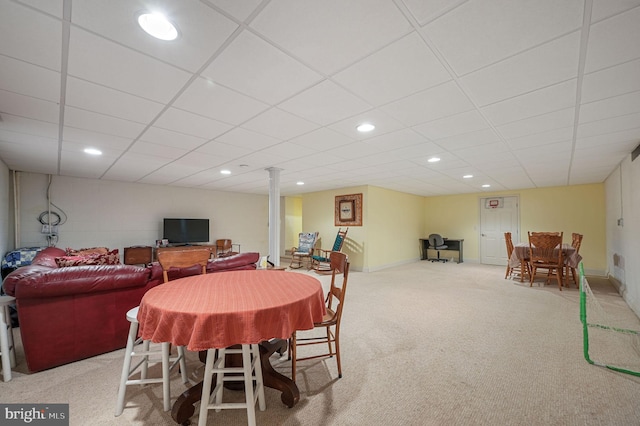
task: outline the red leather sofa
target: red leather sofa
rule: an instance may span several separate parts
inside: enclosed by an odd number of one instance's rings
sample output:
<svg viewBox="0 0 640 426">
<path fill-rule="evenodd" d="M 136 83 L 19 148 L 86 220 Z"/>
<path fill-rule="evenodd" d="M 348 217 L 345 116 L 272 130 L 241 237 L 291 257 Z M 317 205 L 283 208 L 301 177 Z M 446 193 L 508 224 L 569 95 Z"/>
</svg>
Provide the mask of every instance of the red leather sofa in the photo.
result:
<svg viewBox="0 0 640 426">
<path fill-rule="evenodd" d="M 126 318 L 126 312 L 137 305 L 146 291 L 163 282 L 161 267 L 156 262 L 148 267 L 128 265 L 98 265 L 58 267 L 55 258 L 65 256 L 65 251 L 54 247 L 49 247 L 38 253 L 30 265 L 18 268 L 5 278 L 3 286 L 6 293 L 16 298 L 21 337 L 29 372 L 36 372 L 125 347 L 129 324 Z M 210 261 L 207 269 L 208 273 L 241 269 L 255 269 L 259 253 L 241 253 L 236 255 Z M 169 270 L 169 278 L 173 279 L 199 273 L 199 267 Z"/>
</svg>

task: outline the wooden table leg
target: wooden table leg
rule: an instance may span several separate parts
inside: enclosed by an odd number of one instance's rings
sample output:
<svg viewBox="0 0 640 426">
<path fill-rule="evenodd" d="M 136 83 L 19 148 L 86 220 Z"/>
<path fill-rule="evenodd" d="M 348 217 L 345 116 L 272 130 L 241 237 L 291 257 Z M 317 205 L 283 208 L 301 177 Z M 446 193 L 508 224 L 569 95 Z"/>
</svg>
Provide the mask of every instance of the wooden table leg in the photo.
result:
<svg viewBox="0 0 640 426">
<path fill-rule="evenodd" d="M 300 397 L 297 385 L 289 378 L 275 371 L 270 362 L 271 355 L 277 351 L 282 354 L 287 350 L 287 339 L 275 339 L 272 341 L 265 341 L 260 344 L 260 354 L 264 386 L 282 391 L 281 398 L 282 402 L 291 409 L 298 402 Z M 189 425 L 191 416 L 195 413 L 195 404 L 200 402 L 202 394 L 202 381 L 187 390 L 180 395 L 172 407 L 171 415 L 174 421 L 181 425 Z M 204 363 L 206 359 L 206 351 L 199 351 L 199 360 Z M 215 377 L 211 386 L 215 386 Z"/>
<path fill-rule="evenodd" d="M 522 282 L 524 282 L 524 276 L 525 270 L 527 270 L 526 262 L 525 258 L 520 260 L 521 264 L 521 268 L 520 275 L 521 275 L 520 280 Z"/>
</svg>

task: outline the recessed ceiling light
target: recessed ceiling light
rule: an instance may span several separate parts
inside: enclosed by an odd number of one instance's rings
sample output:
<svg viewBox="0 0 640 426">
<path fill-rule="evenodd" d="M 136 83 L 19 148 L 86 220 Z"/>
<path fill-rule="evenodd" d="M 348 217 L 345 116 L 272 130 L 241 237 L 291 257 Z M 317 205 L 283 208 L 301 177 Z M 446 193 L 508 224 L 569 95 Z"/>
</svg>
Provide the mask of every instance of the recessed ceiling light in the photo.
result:
<svg viewBox="0 0 640 426">
<path fill-rule="evenodd" d="M 176 28 L 163 14 L 155 12 L 153 13 L 146 13 L 142 12 L 137 19 L 138 23 L 142 29 L 150 35 L 161 40 L 169 41 L 174 40 L 178 37 L 178 32 Z"/>
<path fill-rule="evenodd" d="M 231 173 L 231 171 L 229 170 L 223 169 L 225 170 L 221 170 L 220 173 L 224 175 L 230 175 Z"/>
<path fill-rule="evenodd" d="M 102 151 L 99 150 L 94 148 L 88 148 L 84 149 L 84 151 L 86 154 L 98 156 L 98 155 L 102 155 Z"/>
<path fill-rule="evenodd" d="M 473 178 L 473 175 L 469 174 L 468 175 L 464 175 L 463 178 L 466 179 Z"/>
<path fill-rule="evenodd" d="M 483 184 L 482 187 L 484 188 L 488 188 L 492 185 L 488 184 Z"/>
<path fill-rule="evenodd" d="M 360 132 L 369 132 L 375 129 L 375 127 L 373 124 L 367 123 L 363 123 L 359 125 L 358 125 L 356 129 Z"/>
<path fill-rule="evenodd" d="M 438 162 L 441 160 L 439 157 L 431 157 L 433 158 L 429 158 L 428 161 L 429 162 L 431 163 Z"/>
<path fill-rule="evenodd" d="M 296 184 L 300 186 L 304 185 L 304 182 L 302 181 L 298 181 Z"/>
</svg>

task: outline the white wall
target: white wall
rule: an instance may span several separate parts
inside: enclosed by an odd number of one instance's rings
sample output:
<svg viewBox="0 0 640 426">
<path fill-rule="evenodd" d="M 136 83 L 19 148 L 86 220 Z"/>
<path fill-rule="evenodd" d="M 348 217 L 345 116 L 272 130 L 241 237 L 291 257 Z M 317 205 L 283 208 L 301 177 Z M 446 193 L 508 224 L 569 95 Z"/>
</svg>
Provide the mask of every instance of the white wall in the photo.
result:
<svg viewBox="0 0 640 426">
<path fill-rule="evenodd" d="M 50 189 L 51 201 L 61 210 L 52 207 L 52 211 L 64 216 L 60 210 L 67 215 L 67 221 L 60 226 L 57 246 L 61 248 L 77 248 L 99 246 L 119 249 L 121 254 L 124 247 L 135 245 L 154 245 L 156 239 L 162 238 L 162 219 L 166 217 L 209 218 L 210 222 L 210 237 L 212 242 L 220 238 L 228 238 L 241 245 L 241 251 L 255 251 L 265 254 L 268 250 L 268 196 L 195 189 L 58 176 L 53 176 Z M 47 240 L 41 232 L 42 224 L 37 220 L 40 213 L 48 211 L 47 193 L 48 175 L 18 172 L 21 205 L 20 216 L 19 246 L 47 246 Z"/>
<path fill-rule="evenodd" d="M 11 174 L 8 168 L 4 163 L 0 161 L 0 205 L 4 207 L 0 209 L 0 255 L 4 256 L 5 253 L 14 249 L 13 244 L 13 235 L 14 237 L 12 213 L 13 207 L 11 178 Z"/>
<path fill-rule="evenodd" d="M 632 162 L 629 154 L 620 165 L 608 178 L 605 183 L 606 206 L 607 261 L 609 268 L 609 275 L 617 280 L 621 285 L 621 292 L 623 297 L 636 314 L 640 316 L 640 191 L 640 157 Z M 618 225 L 618 219 L 623 219 L 623 226 Z"/>
</svg>

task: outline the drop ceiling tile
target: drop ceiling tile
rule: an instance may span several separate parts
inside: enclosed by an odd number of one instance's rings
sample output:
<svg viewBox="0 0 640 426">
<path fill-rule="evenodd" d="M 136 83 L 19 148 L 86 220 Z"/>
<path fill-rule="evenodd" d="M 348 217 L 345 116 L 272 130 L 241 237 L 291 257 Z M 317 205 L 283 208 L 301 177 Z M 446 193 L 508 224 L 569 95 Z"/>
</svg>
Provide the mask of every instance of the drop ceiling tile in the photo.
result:
<svg viewBox="0 0 640 426">
<path fill-rule="evenodd" d="M 140 137 L 139 139 L 144 141 L 151 142 L 172 147 L 176 147 L 188 150 L 196 149 L 205 143 L 205 139 L 156 127 L 152 126 L 147 129 Z"/>
<path fill-rule="evenodd" d="M 0 5 L 0 40 L 5 40 L 0 45 L 0 54 L 5 55 L 35 65 L 57 71 L 61 71 L 61 56 L 62 24 L 57 20 L 18 4 L 6 1 Z"/>
<path fill-rule="evenodd" d="M 617 1 L 605 0 L 593 0 L 591 19 L 591 23 L 596 22 L 637 6 L 640 5 L 640 0 L 621 0 Z"/>
<path fill-rule="evenodd" d="M 551 143 L 566 141 L 572 141 L 574 129 L 572 125 L 571 127 L 567 127 L 528 135 L 522 137 L 506 140 L 507 144 L 510 148 L 515 150 L 530 147 L 537 147 Z"/>
<path fill-rule="evenodd" d="M 282 142 L 278 139 L 241 128 L 235 128 L 216 139 L 219 143 L 220 142 L 238 147 L 245 148 L 254 151 L 259 151 Z"/>
<path fill-rule="evenodd" d="M 72 9 L 72 22 L 77 25 L 101 36 L 181 68 L 194 72 L 201 68 L 205 63 L 238 27 L 236 23 L 201 2 L 193 0 L 183 0 L 179 2 L 158 1 L 153 5 L 141 0 L 112 0 L 107 2 L 75 2 Z M 179 37 L 172 41 L 162 41 L 149 36 L 137 24 L 137 16 L 141 11 L 150 10 L 161 11 L 172 21 L 179 31 Z"/>
<path fill-rule="evenodd" d="M 439 146 L 449 151 L 454 151 L 469 148 L 492 144 L 500 140 L 500 138 L 493 129 L 488 128 L 479 130 L 471 132 L 451 136 L 437 140 L 435 143 Z"/>
<path fill-rule="evenodd" d="M 289 141 L 291 142 L 304 147 L 309 147 L 321 151 L 327 150 L 332 148 L 344 146 L 354 141 L 355 140 L 330 129 L 324 127 L 308 133 L 294 138 Z"/>
<path fill-rule="evenodd" d="M 404 0 L 403 2 L 407 8 L 419 24 L 422 26 L 441 16 L 468 0 Z"/>
<path fill-rule="evenodd" d="M 184 155 L 189 152 L 187 149 L 174 146 L 169 146 L 157 143 L 149 142 L 142 140 L 138 140 L 126 151 L 129 153 L 135 153 L 139 154 L 150 153 L 155 157 L 166 159 L 165 164 L 169 160 L 174 160 Z"/>
<path fill-rule="evenodd" d="M 48 137 L 43 134 L 38 135 L 31 133 L 9 132 L 0 130 L 0 151 L 5 152 L 27 154 L 36 153 L 41 150 L 50 154 L 54 154 L 56 160 L 59 146 L 57 138 Z"/>
<path fill-rule="evenodd" d="M 141 123 L 148 123 L 159 114 L 163 107 L 162 104 L 145 99 L 119 91 L 71 77 L 67 78 L 66 106 L 71 106 L 90 111 Z"/>
<path fill-rule="evenodd" d="M 347 117 L 355 115 L 371 109 L 371 105 L 351 94 L 331 81 L 325 80 L 317 85 L 287 100 L 278 106 L 281 109 L 304 118 L 315 123 L 326 125 L 333 123 Z"/>
<path fill-rule="evenodd" d="M 469 1 L 425 26 L 423 31 L 436 45 L 457 75 L 461 76 L 578 29 L 581 27 L 584 1 L 570 0 L 560 2 L 553 0 L 541 0 L 533 2 L 504 0 L 486 0 L 484 1 Z"/>
<path fill-rule="evenodd" d="M 206 0 L 210 3 L 220 8 L 226 12 L 230 14 L 237 19 L 241 21 L 245 21 L 254 11 L 258 6 L 261 2 L 261 0 L 245 0 L 241 1 L 233 0 Z"/>
<path fill-rule="evenodd" d="M 60 97 L 60 73 L 24 62 L 0 55 L 0 89 L 40 99 L 57 102 Z"/>
<path fill-rule="evenodd" d="M 319 125 L 277 108 L 271 108 L 264 112 L 244 123 L 241 127 L 282 140 L 288 140 L 309 132 L 319 129 Z"/>
<path fill-rule="evenodd" d="M 503 101 L 481 108 L 482 111 L 485 115 L 494 125 L 498 126 L 515 121 L 571 107 L 575 105 L 576 90 L 576 79 L 565 82 L 534 91 L 520 96 Z"/>
<path fill-rule="evenodd" d="M 547 131 L 569 127 L 573 127 L 575 116 L 575 108 L 571 107 L 551 112 L 516 121 L 496 127 L 500 134 L 507 139 L 514 139 L 529 135 L 533 135 Z"/>
<path fill-rule="evenodd" d="M 72 26 L 70 38 L 68 69 L 69 75 L 83 79 L 151 100 L 165 103 L 171 100 L 175 95 L 187 82 L 191 75 L 182 70 L 153 58 L 140 54 L 135 51 Z M 87 61 L 88 56 L 93 60 Z"/>
<path fill-rule="evenodd" d="M 636 42 L 631 42 L 631 40 L 640 40 L 640 8 L 636 7 L 635 9 L 612 17 L 598 23 L 592 25 L 589 31 L 589 42 L 586 54 L 585 72 L 589 73 L 601 69 L 626 62 L 640 57 L 640 43 Z M 611 47 L 613 46 L 623 46 L 627 47 L 623 49 L 617 49 Z"/>
<path fill-rule="evenodd" d="M 93 112 L 69 106 L 65 107 L 65 125 L 70 127 L 87 130 L 91 130 L 100 133 L 109 134 L 126 138 L 135 139 L 143 131 L 145 126 L 143 124 L 119 118 Z"/>
<path fill-rule="evenodd" d="M 637 75 L 640 75 L 640 60 L 635 60 L 603 70 L 584 75 L 582 91 L 582 102 L 586 103 L 611 97 L 618 96 L 623 94 L 640 90 L 640 80 Z"/>
<path fill-rule="evenodd" d="M 579 122 L 582 123 L 610 118 L 631 113 L 640 112 L 640 91 L 636 91 L 630 93 L 580 105 L 580 113 Z"/>
<path fill-rule="evenodd" d="M 380 108 L 391 116 L 408 126 L 414 126 L 418 124 L 431 121 L 448 116 L 474 109 L 474 106 L 469 99 L 454 82 L 448 82 L 441 85 L 423 91 L 386 105 Z"/>
<path fill-rule="evenodd" d="M 584 148 L 602 147 L 605 150 L 613 144 L 619 143 L 636 142 L 640 139 L 640 129 L 637 128 L 628 130 L 586 137 L 581 137 L 576 140 L 576 144 L 577 150 Z"/>
<path fill-rule="evenodd" d="M 314 68 L 328 75 L 375 51 L 412 30 L 411 26 L 393 3 L 382 0 L 354 0 L 347 2 L 339 0 L 330 0 L 319 2 L 308 0 L 283 0 L 276 2 L 270 2 L 252 22 L 251 26 L 284 49 Z"/>
<path fill-rule="evenodd" d="M 381 105 L 407 96 L 419 91 L 441 84 L 451 79 L 450 75 L 417 33 L 412 33 L 369 56 L 333 76 L 334 80 L 343 86 L 348 87 L 362 98 L 374 105 Z"/>
<path fill-rule="evenodd" d="M 186 89 L 175 101 L 173 106 L 223 122 L 238 125 L 263 111 L 267 109 L 268 105 L 202 78 L 198 78 L 189 85 Z"/>
<path fill-rule="evenodd" d="M 322 80 L 323 76 L 250 32 L 244 30 L 200 75 L 271 105 L 276 104 L 309 87 Z"/>
<path fill-rule="evenodd" d="M 478 111 L 472 110 L 466 112 L 454 115 L 437 120 L 432 121 L 413 127 L 417 132 L 432 140 L 437 140 L 452 136 L 471 132 L 488 128 L 488 124 Z"/>
<path fill-rule="evenodd" d="M 573 78 L 577 76 L 580 42 L 580 32 L 577 31 L 516 55 L 467 75 L 460 79 L 461 86 L 465 88 L 480 107 L 520 95 Z"/>
<path fill-rule="evenodd" d="M 160 128 L 198 137 L 204 139 L 212 139 L 229 130 L 234 126 L 196 114 L 176 108 L 168 108 L 160 115 L 154 123 L 154 126 Z"/>
<path fill-rule="evenodd" d="M 0 128 L 5 128 L 8 114 L 17 117 L 26 118 L 53 123 L 58 123 L 60 116 L 60 111 L 58 103 L 39 99 L 3 90 L 0 90 L 0 111 L 2 114 L 2 119 L 0 119 Z"/>
<path fill-rule="evenodd" d="M 229 139 L 229 143 L 225 143 L 218 141 L 214 141 L 208 142 L 197 149 L 196 151 L 208 154 L 215 154 L 220 160 L 219 162 L 227 161 L 247 155 L 252 151 L 250 148 L 238 146 L 233 143 L 233 139 Z"/>
<path fill-rule="evenodd" d="M 493 161 L 499 163 L 509 162 L 514 160 L 513 154 L 508 150 L 503 142 L 492 142 L 494 143 L 489 143 L 478 146 L 471 146 L 452 151 L 453 154 L 462 160 L 467 162 L 472 165 L 487 161 Z"/>
<path fill-rule="evenodd" d="M 72 127 L 68 126 L 64 126 L 63 131 L 63 142 L 82 144 L 82 149 L 87 148 L 96 148 L 104 152 L 103 153 L 115 151 L 121 152 L 127 149 L 132 143 L 132 138 L 127 138 L 111 135 L 96 132 Z"/>
<path fill-rule="evenodd" d="M 592 122 L 581 124 L 578 126 L 577 137 L 579 138 L 614 133 L 621 131 L 636 129 L 640 130 L 640 113 L 635 113 Z"/>
<path fill-rule="evenodd" d="M 103 156 L 91 156 L 90 158 L 85 154 L 81 152 L 63 150 L 61 154 L 60 167 L 60 174 L 69 176 L 86 177 L 97 179 L 101 177 L 107 170 L 114 160 L 114 158 Z"/>
</svg>

